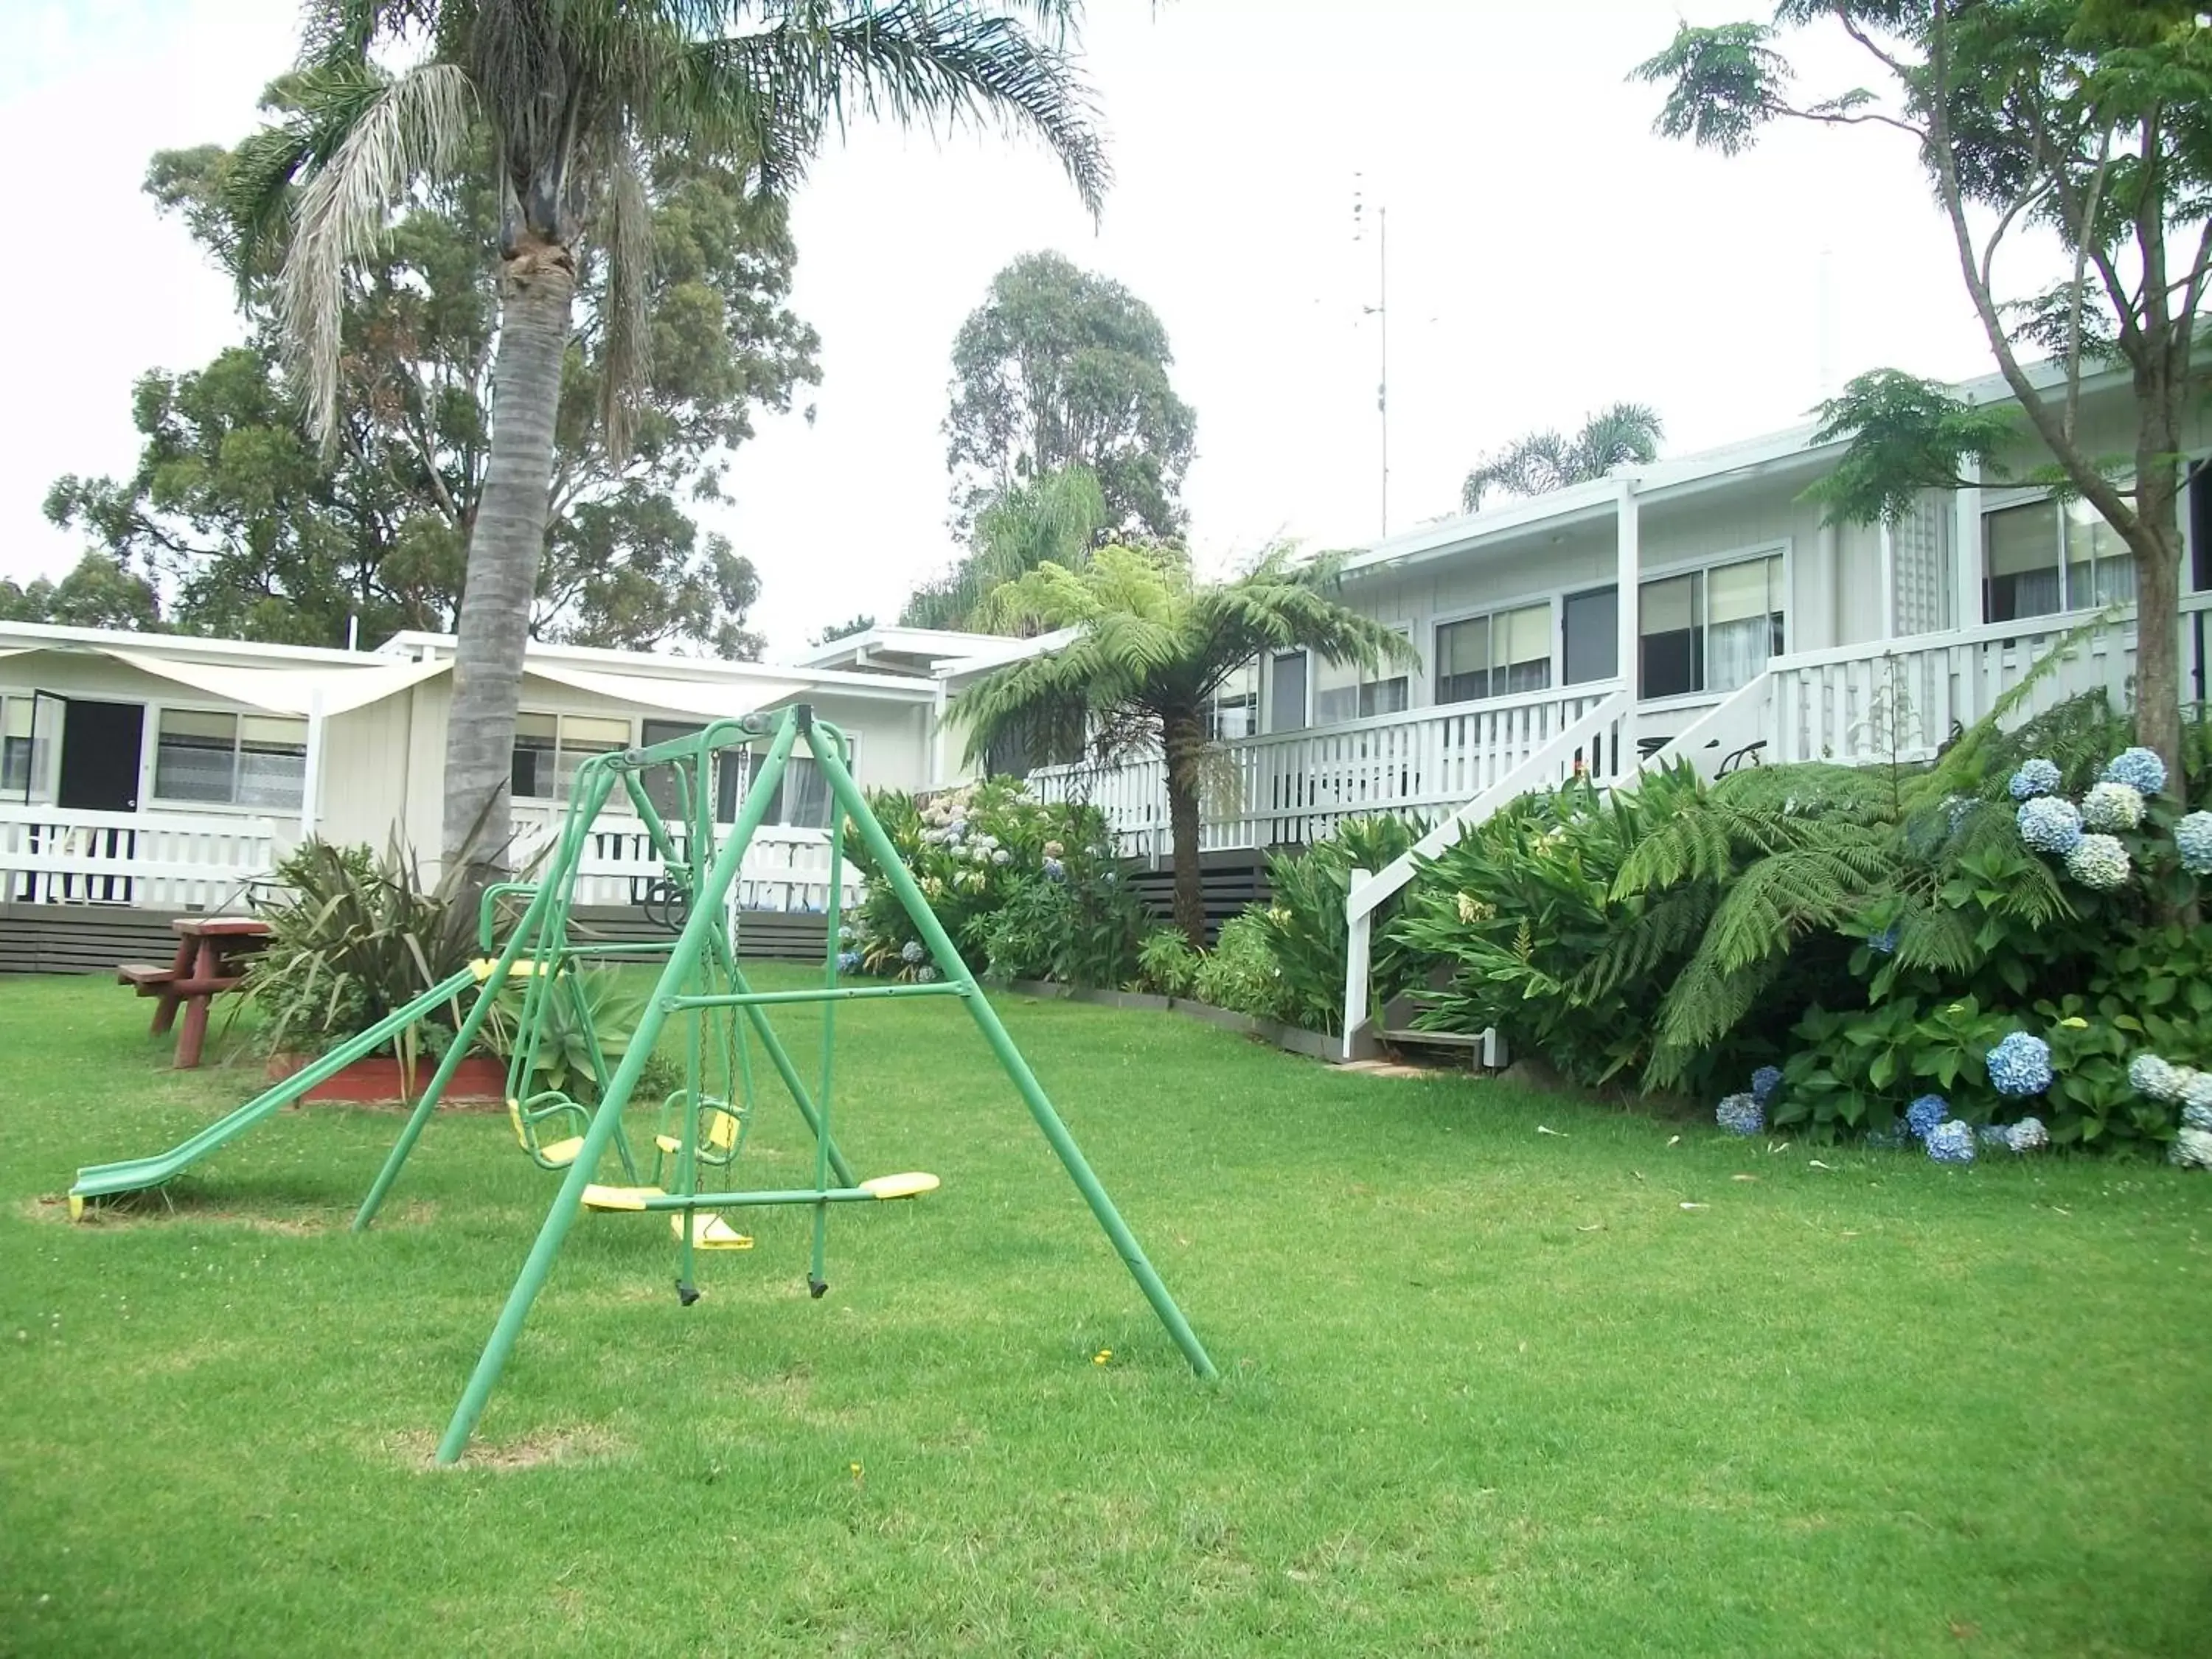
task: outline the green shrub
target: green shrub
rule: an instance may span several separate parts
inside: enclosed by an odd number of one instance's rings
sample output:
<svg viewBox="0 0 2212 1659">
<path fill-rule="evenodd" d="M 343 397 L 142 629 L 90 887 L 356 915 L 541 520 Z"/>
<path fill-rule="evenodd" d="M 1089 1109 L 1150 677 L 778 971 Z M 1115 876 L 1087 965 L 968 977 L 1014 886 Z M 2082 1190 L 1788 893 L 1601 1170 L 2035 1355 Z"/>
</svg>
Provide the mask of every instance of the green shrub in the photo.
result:
<svg viewBox="0 0 2212 1659">
<path fill-rule="evenodd" d="M 1178 928 L 1162 927 L 1147 934 L 1139 951 L 1137 981 L 1141 989 L 1168 997 L 1188 997 L 1194 994 L 1197 972 L 1203 960 L 1202 954 L 1191 945 L 1186 935 Z"/>
<path fill-rule="evenodd" d="M 1125 884 L 1103 815 L 1085 805 L 1036 802 L 1020 780 L 1000 777 L 923 799 L 896 792 L 871 792 L 870 804 L 931 906 L 972 969 L 997 980 L 1038 978 L 1088 986 L 1118 986 L 1134 974 L 1144 925 L 1140 906 Z M 848 925 L 845 958 L 848 968 L 900 980 L 935 975 L 910 919 L 857 837 L 848 835 L 845 854 L 867 884 L 866 896 Z"/>
<path fill-rule="evenodd" d="M 1215 948 L 1203 956 L 1193 974 L 1193 989 L 1197 999 L 1212 1006 L 1271 1020 L 1285 1019 L 1288 999 L 1282 973 L 1271 948 L 1265 922 L 1256 912 L 1248 911 L 1223 925 Z"/>
<path fill-rule="evenodd" d="M 369 1028 L 465 966 L 472 953 L 468 920 L 457 914 L 452 882 L 425 885 L 416 861 L 395 851 L 380 860 L 366 846 L 343 847 L 314 838 L 301 843 L 273 872 L 274 893 L 255 905 L 270 930 L 264 950 L 253 959 L 245 977 L 243 1005 L 260 1016 L 255 1040 L 265 1053 L 320 1052 Z M 441 1054 L 459 1018 L 447 1008 L 402 1036 L 394 1051 L 410 1069 L 420 1055 Z"/>
<path fill-rule="evenodd" d="M 1254 912 L 1280 974 L 1285 1020 L 1307 1030 L 1333 1034 L 1340 1030 L 1349 948 L 1346 909 L 1352 869 L 1377 872 L 1404 854 L 1425 833 L 1425 823 L 1384 816 L 1347 820 L 1328 838 L 1298 854 L 1272 855 L 1267 862 L 1273 899 L 1266 909 Z M 1402 988 L 1413 957 L 1390 927 L 1403 902 L 1403 889 L 1376 911 L 1371 927 L 1370 986 L 1377 1006 Z"/>
</svg>

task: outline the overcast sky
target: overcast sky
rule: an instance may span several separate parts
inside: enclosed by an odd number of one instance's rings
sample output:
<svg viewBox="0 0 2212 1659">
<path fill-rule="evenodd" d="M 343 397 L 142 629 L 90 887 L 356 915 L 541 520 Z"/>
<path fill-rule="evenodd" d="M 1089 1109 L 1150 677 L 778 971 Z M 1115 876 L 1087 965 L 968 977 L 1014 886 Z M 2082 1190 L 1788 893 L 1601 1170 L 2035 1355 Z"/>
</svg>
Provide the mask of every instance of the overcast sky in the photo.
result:
<svg viewBox="0 0 2212 1659">
<path fill-rule="evenodd" d="M 1450 512 L 1465 469 L 1489 447 L 1622 398 L 1656 404 L 1677 454 L 1797 423 L 1827 385 L 1878 364 L 1960 378 L 1991 367 L 1942 223 L 1896 134 L 1792 131 L 1731 161 L 1651 135 L 1657 93 L 1625 76 L 1669 39 L 1680 14 L 1714 22 L 1757 9 L 1674 0 L 1093 0 L 1085 55 L 1108 122 L 1116 182 L 1096 227 L 1038 147 L 994 135 L 933 138 L 860 129 L 826 153 L 795 200 L 796 308 L 823 336 L 815 419 L 770 418 L 731 471 L 732 502 L 708 514 L 759 567 L 772 655 L 862 610 L 890 620 L 910 586 L 951 561 L 943 440 L 951 339 L 996 271 L 1020 252 L 1049 247 L 1125 283 L 1161 314 L 1175 349 L 1174 382 L 1199 419 L 1186 498 L 1200 560 L 1223 568 L 1279 537 L 1333 547 L 1372 539 L 1381 526 L 1374 235 L 1352 240 L 1353 178 L 1389 216 L 1390 525 L 1396 530 Z M 135 456 L 128 388 L 147 368 L 192 368 L 237 337 L 227 284 L 138 190 L 153 150 L 242 137 L 260 88 L 291 56 L 293 0 L 16 0 L 0 9 L 0 152 L 10 155 L 16 238 L 0 273 L 11 378 L 0 458 L 0 576 L 60 574 L 82 550 L 40 513 L 56 475 L 128 471 Z M 1804 54 L 1809 80 L 1834 88 L 1862 79 L 1848 48 L 1824 42 Z"/>
</svg>

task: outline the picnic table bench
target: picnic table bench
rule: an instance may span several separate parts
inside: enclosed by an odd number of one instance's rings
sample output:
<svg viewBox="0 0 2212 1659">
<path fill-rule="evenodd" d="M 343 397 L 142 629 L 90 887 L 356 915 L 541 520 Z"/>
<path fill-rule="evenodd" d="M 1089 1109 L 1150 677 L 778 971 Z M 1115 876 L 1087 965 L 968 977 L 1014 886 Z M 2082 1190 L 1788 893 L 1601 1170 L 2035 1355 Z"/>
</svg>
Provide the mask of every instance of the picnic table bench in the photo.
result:
<svg viewBox="0 0 2212 1659">
<path fill-rule="evenodd" d="M 176 1069 L 194 1069 L 200 1064 L 211 1002 L 214 996 L 235 988 L 243 978 L 246 958 L 263 949 L 270 931 L 267 921 L 246 917 L 181 916 L 171 923 L 179 939 L 171 963 L 127 963 L 118 966 L 118 983 L 131 985 L 138 996 L 159 999 L 149 1031 L 156 1036 L 170 1030 L 180 1005 L 185 1010 L 185 1021 L 178 1036 L 174 1063 Z"/>
</svg>

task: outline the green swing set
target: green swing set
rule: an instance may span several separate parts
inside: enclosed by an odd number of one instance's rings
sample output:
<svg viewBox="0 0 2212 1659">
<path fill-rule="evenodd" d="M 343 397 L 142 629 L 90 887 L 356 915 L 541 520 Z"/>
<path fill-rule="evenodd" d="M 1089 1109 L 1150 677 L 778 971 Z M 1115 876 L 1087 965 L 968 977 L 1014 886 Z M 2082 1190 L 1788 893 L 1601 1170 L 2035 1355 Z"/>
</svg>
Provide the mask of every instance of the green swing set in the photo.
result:
<svg viewBox="0 0 2212 1659">
<path fill-rule="evenodd" d="M 802 703 L 777 717 L 725 720 L 661 744 L 592 757 L 578 769 L 562 834 L 538 881 L 496 884 L 484 893 L 478 927 L 486 957 L 166 1155 L 80 1170 L 70 1203 L 156 1185 L 475 984 L 473 1002 L 354 1219 L 356 1233 L 371 1225 L 459 1062 L 497 1009 L 515 1021 L 507 1093 L 513 1129 L 524 1153 L 563 1179 L 441 1442 L 437 1462 L 458 1462 L 573 1222 L 582 1209 L 668 1214 L 678 1249 L 678 1298 L 695 1303 L 696 1255 L 751 1247 L 723 1212 L 775 1205 L 811 1208 L 811 1293 L 823 1294 L 830 1206 L 913 1198 L 936 1189 L 937 1176 L 916 1171 L 859 1180 L 832 1134 L 836 1006 L 857 1000 L 945 996 L 960 1000 L 1159 1319 L 1200 1376 L 1216 1376 L 1209 1357 L 1063 1123 L 853 781 L 843 734 Z M 734 892 L 744 855 L 800 741 L 805 742 L 833 800 L 825 957 L 820 986 L 769 993 L 753 989 L 739 965 Z M 681 924 L 672 942 L 635 945 L 572 937 L 568 921 L 580 866 L 599 815 L 619 790 L 642 823 L 662 864 L 665 903 Z M 837 975 L 843 826 L 849 823 L 911 918 L 941 975 L 931 982 L 845 985 Z M 812 1185 L 759 1191 L 730 1187 L 754 1118 L 756 1044 L 813 1136 Z M 665 956 L 658 983 L 618 1060 L 598 1040 L 581 969 L 591 963 Z M 669 1019 L 684 1021 L 684 1085 L 661 1100 L 648 1157 L 630 1144 L 623 1117 Z M 579 1036 L 595 1100 L 580 1103 L 563 1090 L 532 1088 L 543 1046 L 562 1023 Z M 767 741 L 735 824 L 718 838 L 712 810 L 714 756 Z M 822 1004 L 819 1071 L 810 1088 L 769 1018 L 779 1005 Z M 525 906 L 494 955 L 501 905 Z M 675 810 L 665 818 L 645 781 L 657 773 Z M 619 1183 L 596 1179 L 610 1152 L 623 1175 Z"/>
</svg>

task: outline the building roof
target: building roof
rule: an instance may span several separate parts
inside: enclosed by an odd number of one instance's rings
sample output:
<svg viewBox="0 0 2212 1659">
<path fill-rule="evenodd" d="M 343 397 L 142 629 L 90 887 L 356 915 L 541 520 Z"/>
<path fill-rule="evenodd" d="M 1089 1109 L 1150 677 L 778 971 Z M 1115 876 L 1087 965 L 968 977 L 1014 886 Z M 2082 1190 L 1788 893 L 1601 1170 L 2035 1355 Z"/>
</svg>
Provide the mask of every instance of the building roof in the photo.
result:
<svg viewBox="0 0 2212 1659">
<path fill-rule="evenodd" d="M 1607 477 L 1539 495 L 1507 500 L 1476 513 L 1444 518 L 1355 550 L 1344 558 L 1343 571 L 1348 575 L 1413 563 L 1510 541 L 1517 537 L 1607 519 L 1615 512 L 1626 489 L 1647 504 L 1681 497 L 1755 476 L 1781 477 L 1822 471 L 1846 447 L 1845 441 L 1819 441 L 1820 422 L 1809 422 L 1707 450 L 1618 468 Z M 1945 390 L 1965 404 L 1981 405 L 2017 401 L 2003 375 L 1993 374 L 1949 386 Z M 2064 380 L 2064 364 L 2048 358 L 2027 366 L 2028 379 L 2039 391 L 2056 387 Z M 2084 392 L 2101 392 L 2126 382 L 2125 369 L 2107 368 L 2084 374 Z"/>
</svg>

